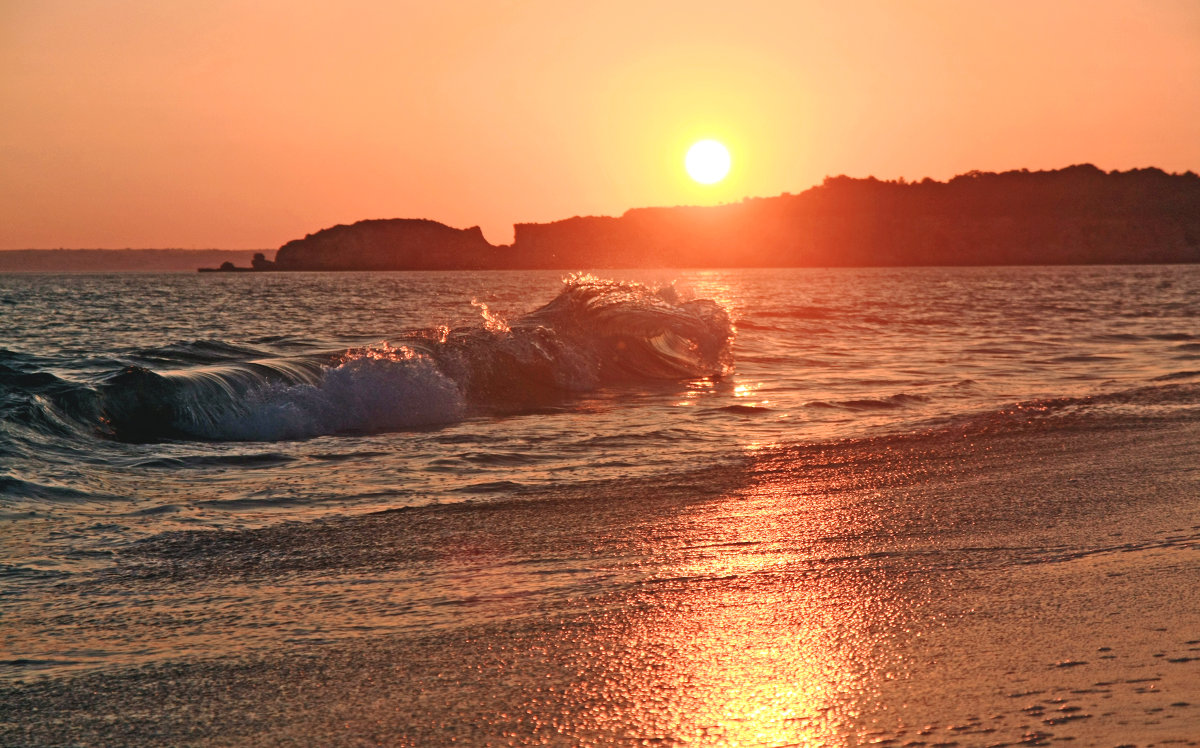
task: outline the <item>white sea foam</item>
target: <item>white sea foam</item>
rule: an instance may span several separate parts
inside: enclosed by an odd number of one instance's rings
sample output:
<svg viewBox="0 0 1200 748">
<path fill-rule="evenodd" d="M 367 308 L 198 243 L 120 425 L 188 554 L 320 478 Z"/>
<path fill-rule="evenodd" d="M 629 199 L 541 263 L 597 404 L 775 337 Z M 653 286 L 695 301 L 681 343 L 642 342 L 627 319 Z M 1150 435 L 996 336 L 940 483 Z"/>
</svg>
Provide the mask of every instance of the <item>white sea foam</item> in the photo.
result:
<svg viewBox="0 0 1200 748">
<path fill-rule="evenodd" d="M 326 370 L 317 383 L 266 383 L 238 400 L 177 425 L 180 429 L 202 438 L 222 440 L 275 440 L 304 438 L 334 433 L 387 431 L 454 422 L 461 419 L 465 410 L 463 397 L 455 383 L 443 374 L 429 357 L 406 347 L 393 348 L 385 344 L 349 353 L 339 364 Z"/>
</svg>

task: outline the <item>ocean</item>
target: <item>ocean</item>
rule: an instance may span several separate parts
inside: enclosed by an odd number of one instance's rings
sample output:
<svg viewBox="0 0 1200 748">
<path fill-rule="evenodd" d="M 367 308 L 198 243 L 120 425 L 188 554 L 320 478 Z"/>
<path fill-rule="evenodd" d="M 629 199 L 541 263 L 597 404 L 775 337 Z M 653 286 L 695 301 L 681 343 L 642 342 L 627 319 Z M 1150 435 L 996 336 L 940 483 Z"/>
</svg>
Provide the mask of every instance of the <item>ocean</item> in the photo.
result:
<svg viewBox="0 0 1200 748">
<path fill-rule="evenodd" d="M 0 274 L 0 745 L 805 745 L 1200 744 L 1200 265 L 1131 266 L 535 272 Z"/>
</svg>

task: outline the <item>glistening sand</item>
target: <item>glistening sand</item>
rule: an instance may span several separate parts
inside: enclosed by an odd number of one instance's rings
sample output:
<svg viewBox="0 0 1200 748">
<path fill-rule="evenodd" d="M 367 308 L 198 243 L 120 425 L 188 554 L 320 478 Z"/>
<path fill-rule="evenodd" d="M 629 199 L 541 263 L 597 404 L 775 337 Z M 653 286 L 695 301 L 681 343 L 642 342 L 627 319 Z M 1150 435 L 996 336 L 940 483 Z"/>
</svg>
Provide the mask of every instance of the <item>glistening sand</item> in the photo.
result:
<svg viewBox="0 0 1200 748">
<path fill-rule="evenodd" d="M 1113 418 L 1101 423 L 878 439 L 772 451 L 732 471 L 696 471 L 691 482 L 608 481 L 550 501 L 512 500 L 485 508 L 428 507 L 238 535 L 196 535 L 188 551 L 152 544 L 123 562 L 122 577 L 141 576 L 134 590 L 160 616 L 153 600 L 223 591 L 273 601 L 262 613 L 264 628 L 275 628 L 293 592 L 341 626 L 370 626 L 414 608 L 426 611 L 410 628 L 323 643 L 255 640 L 253 618 L 231 621 L 228 644 L 238 655 L 140 666 L 9 686 L 0 692 L 0 742 L 6 745 L 965 745 L 1197 745 L 1200 715 L 1200 425 L 1185 419 L 1160 423 Z M 127 636 L 164 627 L 135 617 L 110 622 Z M 62 593 L 105 597 L 101 577 Z M 333 568 L 313 555 L 345 559 Z"/>
</svg>

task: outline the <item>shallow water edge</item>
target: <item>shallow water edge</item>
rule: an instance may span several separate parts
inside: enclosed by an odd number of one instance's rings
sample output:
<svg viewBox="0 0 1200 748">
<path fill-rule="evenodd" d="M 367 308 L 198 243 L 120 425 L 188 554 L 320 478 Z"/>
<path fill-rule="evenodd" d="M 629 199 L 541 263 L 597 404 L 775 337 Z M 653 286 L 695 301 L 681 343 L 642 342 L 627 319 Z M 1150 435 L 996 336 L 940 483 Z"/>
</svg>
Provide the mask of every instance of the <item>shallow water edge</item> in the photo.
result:
<svg viewBox="0 0 1200 748">
<path fill-rule="evenodd" d="M 1200 729 L 1200 605 L 1194 582 L 1200 565 L 1200 424 L 1187 417 L 1124 419 L 1118 414 L 1105 421 L 876 439 L 775 450 L 732 469 L 702 470 L 664 490 L 652 481 L 597 483 L 591 496 L 468 507 L 431 507 L 239 533 L 184 534 L 143 546 L 106 578 L 63 592 L 101 603 L 106 592 L 144 601 L 143 616 L 52 622 L 64 634 L 137 640 L 142 625 L 147 646 L 177 645 L 178 650 L 96 672 L 27 674 L 0 691 L 0 741 L 7 745 L 106 744 L 255 745 L 521 745 L 660 745 L 1045 744 L 1073 737 L 1085 745 L 1194 740 Z"/>
</svg>

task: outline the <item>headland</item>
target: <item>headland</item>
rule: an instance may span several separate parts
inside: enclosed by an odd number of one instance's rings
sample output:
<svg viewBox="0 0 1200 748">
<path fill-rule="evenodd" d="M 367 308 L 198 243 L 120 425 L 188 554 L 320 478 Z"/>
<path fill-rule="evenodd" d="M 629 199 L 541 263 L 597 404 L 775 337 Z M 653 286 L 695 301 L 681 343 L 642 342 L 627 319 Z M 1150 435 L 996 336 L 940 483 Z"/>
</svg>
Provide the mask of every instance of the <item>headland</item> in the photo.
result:
<svg viewBox="0 0 1200 748">
<path fill-rule="evenodd" d="M 491 245 L 478 227 L 456 229 L 428 219 L 381 219 L 331 227 L 283 244 L 272 261 L 257 255 L 251 268 L 259 271 L 538 269 L 691 267 L 821 267 L 1183 263 L 1200 262 L 1200 176 L 1194 173 L 1172 174 L 1153 168 L 1106 172 L 1086 163 L 1052 171 L 969 172 L 945 182 L 832 177 L 807 191 L 720 205 L 637 208 L 618 217 L 578 216 L 554 222 L 516 224 L 513 245 Z"/>
</svg>

